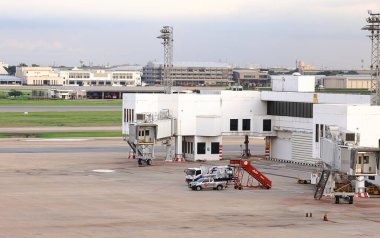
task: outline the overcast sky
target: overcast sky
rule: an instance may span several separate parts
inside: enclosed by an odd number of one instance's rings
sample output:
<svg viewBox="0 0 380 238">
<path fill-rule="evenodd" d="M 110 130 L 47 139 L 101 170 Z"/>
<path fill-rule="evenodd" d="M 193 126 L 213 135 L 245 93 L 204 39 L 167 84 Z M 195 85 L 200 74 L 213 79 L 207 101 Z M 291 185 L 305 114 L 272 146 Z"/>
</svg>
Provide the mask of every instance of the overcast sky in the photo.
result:
<svg viewBox="0 0 380 238">
<path fill-rule="evenodd" d="M 370 40 L 365 37 L 366 32 L 359 30 L 366 24 L 367 10 L 380 11 L 380 0 L 189 0 L 28 0 L 0 0 L 0 60 L 13 64 L 24 62 L 28 64 L 77 66 L 80 60 L 100 65 L 111 64 L 144 64 L 151 60 L 163 61 L 163 47 L 157 37 L 162 26 L 169 25 L 174 26 L 174 61 L 220 61 L 242 66 L 252 64 L 257 64 L 263 66 L 280 66 L 293 67 L 297 59 L 318 67 L 333 68 L 361 68 L 361 60 L 364 59 L 364 67 L 368 69 L 370 58 Z"/>
</svg>

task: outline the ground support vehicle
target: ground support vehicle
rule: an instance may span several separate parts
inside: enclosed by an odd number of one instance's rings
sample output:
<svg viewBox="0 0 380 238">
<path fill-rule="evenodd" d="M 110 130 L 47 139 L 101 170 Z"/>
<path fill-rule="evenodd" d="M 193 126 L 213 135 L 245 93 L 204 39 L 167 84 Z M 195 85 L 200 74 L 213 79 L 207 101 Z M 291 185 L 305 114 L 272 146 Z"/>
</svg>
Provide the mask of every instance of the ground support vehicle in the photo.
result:
<svg viewBox="0 0 380 238">
<path fill-rule="evenodd" d="M 199 191 L 205 189 L 221 190 L 227 187 L 227 182 L 225 181 L 215 181 L 213 178 L 209 177 L 211 178 L 200 178 L 196 181 L 192 182 L 190 182 L 188 186 L 193 190 Z"/>
<path fill-rule="evenodd" d="M 191 182 L 196 181 L 200 178 L 207 177 L 211 177 L 216 181 L 232 181 L 234 178 L 234 171 L 233 167 L 229 166 L 210 166 L 212 167 L 205 166 L 201 166 L 198 168 L 189 168 L 184 171 L 186 174 L 186 182 Z"/>
</svg>

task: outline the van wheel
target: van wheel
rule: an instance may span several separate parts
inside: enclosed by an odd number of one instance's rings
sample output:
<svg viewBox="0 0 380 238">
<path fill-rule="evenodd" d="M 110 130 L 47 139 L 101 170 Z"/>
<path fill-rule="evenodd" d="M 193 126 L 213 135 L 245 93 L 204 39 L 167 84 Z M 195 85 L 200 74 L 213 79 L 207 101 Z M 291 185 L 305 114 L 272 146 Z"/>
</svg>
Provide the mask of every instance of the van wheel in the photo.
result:
<svg viewBox="0 0 380 238">
<path fill-rule="evenodd" d="M 197 186 L 196 189 L 198 191 L 202 190 L 202 187 L 201 186 Z"/>
<path fill-rule="evenodd" d="M 341 197 L 337 196 L 335 198 L 335 204 L 339 204 L 339 200 L 340 198 Z"/>
<path fill-rule="evenodd" d="M 222 190 L 223 188 L 223 186 L 222 185 L 218 185 L 217 188 L 217 190 Z"/>
</svg>

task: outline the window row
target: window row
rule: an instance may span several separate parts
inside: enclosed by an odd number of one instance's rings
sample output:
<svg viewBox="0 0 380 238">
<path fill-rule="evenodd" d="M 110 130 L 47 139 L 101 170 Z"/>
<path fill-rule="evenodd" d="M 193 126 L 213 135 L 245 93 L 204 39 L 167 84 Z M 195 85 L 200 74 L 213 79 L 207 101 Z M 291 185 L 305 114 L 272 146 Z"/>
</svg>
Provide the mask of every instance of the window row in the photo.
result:
<svg viewBox="0 0 380 238">
<path fill-rule="evenodd" d="M 230 131 L 238 131 L 239 125 L 239 119 L 230 119 Z M 244 131 L 248 131 L 250 130 L 251 120 L 249 119 L 242 119 L 242 125 L 241 130 Z"/>
<path fill-rule="evenodd" d="M 182 153 L 187 154 L 194 154 L 194 150 L 193 147 L 194 143 L 193 142 L 189 142 L 183 141 L 182 144 Z"/>
<path fill-rule="evenodd" d="M 206 143 L 204 142 L 198 142 L 197 145 L 197 154 L 206 154 Z M 211 142 L 211 154 L 219 154 L 220 148 L 220 143 L 218 142 Z"/>
<path fill-rule="evenodd" d="M 133 122 L 134 118 L 134 109 L 124 109 L 124 122 Z"/>
<path fill-rule="evenodd" d="M 309 118 L 313 118 L 313 104 L 311 103 L 294 102 L 272 101 L 268 101 L 267 104 L 267 115 L 286 116 L 294 117 Z"/>
</svg>

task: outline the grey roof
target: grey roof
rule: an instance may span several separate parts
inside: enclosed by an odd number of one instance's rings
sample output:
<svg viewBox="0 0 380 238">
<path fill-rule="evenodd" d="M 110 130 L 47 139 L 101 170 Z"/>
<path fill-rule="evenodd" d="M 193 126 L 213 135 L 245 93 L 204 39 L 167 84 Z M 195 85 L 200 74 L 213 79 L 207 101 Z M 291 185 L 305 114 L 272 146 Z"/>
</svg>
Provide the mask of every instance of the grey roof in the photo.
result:
<svg viewBox="0 0 380 238">
<path fill-rule="evenodd" d="M 232 68 L 232 66 L 227 63 L 215 62 L 173 62 L 173 66 L 176 67 L 198 67 L 219 68 Z M 155 62 L 150 61 L 147 65 L 149 66 L 158 67 L 163 65 L 163 62 L 159 62 L 153 61 Z"/>
<path fill-rule="evenodd" d="M 360 74 L 356 75 L 342 75 L 330 76 L 326 76 L 325 79 L 343 79 L 345 78 L 353 80 L 367 80 L 371 79 L 371 75 L 363 74 Z"/>
<path fill-rule="evenodd" d="M 127 66 L 119 66 L 110 68 L 109 71 L 142 71 L 142 66 L 138 65 L 129 65 Z"/>
<path fill-rule="evenodd" d="M 0 75 L 0 81 L 10 81 L 21 82 L 22 80 L 20 78 L 10 75 Z"/>
</svg>

